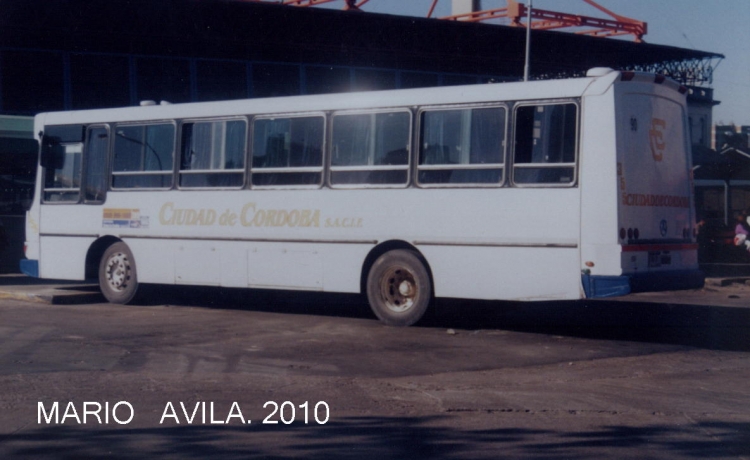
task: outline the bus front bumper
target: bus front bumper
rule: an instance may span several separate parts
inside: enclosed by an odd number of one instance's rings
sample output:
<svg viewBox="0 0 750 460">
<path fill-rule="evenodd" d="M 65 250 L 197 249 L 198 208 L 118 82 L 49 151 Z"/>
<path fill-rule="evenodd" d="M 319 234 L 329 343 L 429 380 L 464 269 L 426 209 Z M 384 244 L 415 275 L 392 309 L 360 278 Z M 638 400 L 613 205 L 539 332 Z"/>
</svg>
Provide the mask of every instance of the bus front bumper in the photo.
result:
<svg viewBox="0 0 750 460">
<path fill-rule="evenodd" d="M 667 271 L 632 274 L 620 276 L 604 276 L 582 275 L 582 282 L 586 298 L 598 298 L 622 296 L 632 293 L 675 290 L 698 289 L 703 287 L 705 279 L 704 273 L 699 270 L 680 270 L 678 271 Z"/>
</svg>

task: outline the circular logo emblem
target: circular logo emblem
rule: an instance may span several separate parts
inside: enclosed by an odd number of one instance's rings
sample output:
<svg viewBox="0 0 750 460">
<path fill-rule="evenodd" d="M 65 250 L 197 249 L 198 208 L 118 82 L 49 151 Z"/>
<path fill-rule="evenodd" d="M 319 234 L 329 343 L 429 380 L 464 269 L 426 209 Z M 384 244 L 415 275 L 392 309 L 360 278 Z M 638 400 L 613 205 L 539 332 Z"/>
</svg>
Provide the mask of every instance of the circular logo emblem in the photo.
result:
<svg viewBox="0 0 750 460">
<path fill-rule="evenodd" d="M 664 219 L 662 219 L 660 223 L 660 233 L 662 237 L 665 237 L 667 235 L 668 229 L 668 225 L 666 220 Z"/>
</svg>

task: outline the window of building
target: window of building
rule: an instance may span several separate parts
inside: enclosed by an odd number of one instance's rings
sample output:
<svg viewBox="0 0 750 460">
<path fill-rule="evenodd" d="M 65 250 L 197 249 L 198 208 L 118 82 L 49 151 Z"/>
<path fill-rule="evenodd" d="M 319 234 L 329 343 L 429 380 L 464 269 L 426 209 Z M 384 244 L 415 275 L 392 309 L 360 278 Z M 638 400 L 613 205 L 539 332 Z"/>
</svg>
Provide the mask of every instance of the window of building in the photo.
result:
<svg viewBox="0 0 750 460">
<path fill-rule="evenodd" d="M 366 184 L 388 186 L 399 185 L 404 186 L 408 183 L 411 119 L 411 113 L 406 111 L 393 112 L 346 114 L 334 114 L 332 124 L 332 138 L 330 182 L 332 186 L 346 186 Z"/>
<path fill-rule="evenodd" d="M 738 216 L 750 209 L 750 187 L 746 186 L 733 186 L 730 194 L 731 198 L 731 212 L 733 216 Z"/>
<path fill-rule="evenodd" d="M 305 94 L 317 94 L 346 92 L 350 91 L 352 86 L 351 69 L 344 67 L 318 66 L 305 66 L 305 84 L 304 86 Z"/>
<path fill-rule="evenodd" d="M 240 62 L 224 61 L 212 60 L 201 60 L 196 62 L 197 86 L 197 101 L 211 101 L 237 99 L 248 98 L 247 64 Z"/>
<path fill-rule="evenodd" d="M 572 103 L 558 104 L 524 105 L 516 108 L 515 119 L 515 143 L 513 173 L 513 183 L 520 185 L 573 185 L 576 179 L 577 125 L 577 106 Z"/>
<path fill-rule="evenodd" d="M 309 116 L 307 117 L 273 118 L 259 118 L 253 121 L 253 152 L 251 181 L 253 186 L 318 186 L 322 184 L 323 164 L 322 156 L 324 137 L 324 116 Z"/>
<path fill-rule="evenodd" d="M 128 82 L 129 66 L 127 57 L 95 54 L 74 54 L 70 56 L 71 92 L 72 109 L 85 109 L 109 107 L 121 107 L 130 105 L 130 91 Z"/>
<path fill-rule="evenodd" d="M 733 220 L 732 211 L 727 217 L 726 200 L 727 192 L 723 186 L 700 186 L 696 185 L 694 194 L 695 200 L 695 208 L 699 218 L 705 221 L 707 227 L 718 227 L 728 224 L 733 224 Z"/>
<path fill-rule="evenodd" d="M 418 181 L 420 185 L 427 186 L 456 185 L 498 186 L 502 183 L 504 174 L 504 159 L 506 127 L 506 109 L 502 106 L 481 108 L 449 109 L 424 110 L 420 117 L 420 153 L 418 169 Z"/>
<path fill-rule="evenodd" d="M 442 77 L 442 86 L 470 85 L 479 83 L 479 80 L 477 76 L 469 75 L 443 74 Z"/>
<path fill-rule="evenodd" d="M 352 89 L 356 91 L 387 90 L 396 88 L 396 71 L 367 69 L 355 69 L 354 74 L 354 84 Z"/>
<path fill-rule="evenodd" d="M 175 125 L 170 123 L 163 124 L 139 125 L 119 125 L 115 128 L 114 151 L 112 179 L 113 188 L 154 188 L 158 189 L 171 188 L 173 181 L 173 161 L 175 146 Z"/>
<path fill-rule="evenodd" d="M 252 97 L 272 97 L 294 95 L 300 95 L 300 66 L 296 65 L 292 65 L 261 63 L 252 64 Z"/>
<path fill-rule="evenodd" d="M 402 72 L 400 76 L 400 87 L 405 89 L 412 88 L 435 87 L 439 85 L 439 79 L 437 74 L 412 72 Z"/>
<path fill-rule="evenodd" d="M 137 82 L 137 96 L 139 100 L 145 100 L 166 101 L 174 103 L 191 102 L 191 93 L 190 64 L 188 60 L 184 59 L 140 58 L 136 60 Z"/>
<path fill-rule="evenodd" d="M 244 180 L 244 167 L 246 132 L 246 120 L 226 120 L 210 122 L 187 122 L 182 125 L 182 149 L 179 181 L 180 187 L 242 187 Z"/>
<path fill-rule="evenodd" d="M 2 110 L 6 114 L 23 114 L 34 115 L 41 112 L 65 109 L 65 90 L 63 58 L 61 53 L 39 52 L 24 50 L 15 51 L 7 50 L 2 50 L 0 56 L 1 63 L 0 72 Z"/>
</svg>

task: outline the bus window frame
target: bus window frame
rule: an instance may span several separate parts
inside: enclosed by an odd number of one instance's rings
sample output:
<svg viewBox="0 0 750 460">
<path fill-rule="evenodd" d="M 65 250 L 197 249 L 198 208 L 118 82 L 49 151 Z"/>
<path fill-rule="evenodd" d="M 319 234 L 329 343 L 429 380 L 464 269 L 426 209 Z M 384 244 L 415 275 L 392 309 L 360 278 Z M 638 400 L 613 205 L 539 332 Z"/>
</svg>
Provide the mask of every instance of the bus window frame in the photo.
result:
<svg viewBox="0 0 750 460">
<path fill-rule="evenodd" d="M 509 162 L 508 167 L 510 167 L 509 182 L 512 187 L 519 188 L 573 188 L 578 187 L 580 156 L 581 124 L 581 100 L 578 98 L 565 98 L 561 99 L 546 99 L 517 101 L 512 108 L 512 139 L 508 157 Z M 576 108 L 575 138 L 574 159 L 573 163 L 516 163 L 517 131 L 517 109 L 520 107 L 525 107 L 545 105 L 564 105 L 567 104 L 573 104 Z M 573 171 L 573 177 L 572 181 L 563 183 L 519 183 L 515 181 L 515 171 L 516 167 L 532 169 L 530 168 L 561 168 L 572 167 Z"/>
<path fill-rule="evenodd" d="M 82 186 L 63 188 L 47 188 L 45 184 L 48 172 L 48 168 L 44 168 L 42 190 L 41 196 L 43 204 L 63 204 L 67 205 L 78 204 L 82 203 Z M 47 199 L 45 195 L 49 192 L 64 193 L 76 191 L 78 192 L 78 198 L 75 200 L 66 200 L 56 201 Z M 84 141 L 79 142 L 61 142 L 56 144 L 60 147 L 65 148 L 69 146 L 78 146 L 80 149 L 81 160 L 79 166 L 79 180 L 82 184 L 83 169 L 82 165 L 84 152 Z"/>
<path fill-rule="evenodd" d="M 227 116 L 180 119 L 177 125 L 177 144 L 175 150 L 175 157 L 180 161 L 175 161 L 175 171 L 174 188 L 178 190 L 185 191 L 238 190 L 249 188 L 250 184 L 250 162 L 252 161 L 251 148 L 250 144 L 252 141 L 252 129 L 253 117 L 245 115 L 243 116 Z M 242 168 L 228 170 L 224 169 L 218 170 L 187 170 L 185 171 L 181 170 L 183 141 L 183 125 L 191 123 L 203 123 L 226 122 L 229 121 L 245 121 L 245 132 L 243 158 L 244 164 Z M 241 185 L 236 186 L 198 187 L 184 186 L 180 185 L 181 174 L 185 173 L 190 174 L 219 174 L 222 173 L 236 173 L 241 172 L 243 176 Z"/>
<path fill-rule="evenodd" d="M 109 190 L 114 191 L 166 191 L 176 189 L 177 175 L 176 173 L 179 169 L 179 165 L 176 160 L 176 157 L 180 147 L 179 142 L 179 122 L 175 119 L 168 119 L 152 120 L 148 119 L 146 120 L 130 121 L 110 123 L 113 134 L 112 139 L 112 144 L 110 152 L 110 165 Z M 174 129 L 172 139 L 173 143 L 172 158 L 172 166 L 169 170 L 153 171 L 121 172 L 114 171 L 115 162 L 114 159 L 116 146 L 117 130 L 120 127 L 144 127 L 156 125 L 169 125 L 170 123 Z M 121 176 L 154 175 L 171 176 L 171 185 L 163 187 L 114 187 L 114 176 Z"/>
<path fill-rule="evenodd" d="M 111 123 L 97 123 L 95 124 L 87 125 L 85 131 L 82 162 L 81 195 L 80 203 L 88 205 L 100 205 L 106 203 L 107 194 L 111 188 L 111 165 L 113 157 L 113 140 Z M 98 200 L 90 200 L 86 199 L 86 192 L 85 187 L 87 183 L 88 179 L 89 145 L 90 133 L 93 129 L 97 129 L 102 128 L 106 129 L 108 138 L 106 155 L 104 169 L 104 174 L 106 179 L 106 183 L 103 197 Z"/>
<path fill-rule="evenodd" d="M 414 183 L 413 175 L 415 130 L 414 110 L 407 107 L 392 107 L 388 108 L 341 110 L 334 110 L 329 113 L 330 120 L 327 132 L 328 143 L 327 156 L 325 163 L 326 169 L 325 183 L 329 189 L 407 189 Z M 334 144 L 333 140 L 334 118 L 336 116 L 381 114 L 379 113 L 407 113 L 409 117 L 407 148 L 407 165 L 335 166 L 333 164 L 333 152 Z M 332 173 L 340 171 L 402 171 L 406 171 L 406 182 L 397 184 L 358 183 L 356 184 L 332 184 Z"/>
<path fill-rule="evenodd" d="M 511 102 L 503 101 L 484 103 L 468 103 L 441 105 L 432 105 L 420 106 L 416 114 L 416 123 L 413 167 L 414 183 L 418 188 L 430 189 L 435 188 L 501 188 L 508 185 L 509 149 L 509 136 L 511 122 L 510 111 Z M 487 108 L 501 108 L 505 110 L 504 135 L 501 155 L 504 163 L 494 163 L 481 165 L 461 164 L 451 165 L 447 164 L 441 165 L 431 165 L 426 168 L 422 168 L 419 162 L 422 148 L 422 119 L 425 112 L 449 111 L 471 109 L 485 109 Z M 459 170 L 476 171 L 485 169 L 487 170 L 502 169 L 501 177 L 499 182 L 438 183 L 422 183 L 419 179 L 419 171 L 438 171 L 443 170 L 448 171 Z"/>
<path fill-rule="evenodd" d="M 246 148 L 246 189 L 270 190 L 287 189 L 320 189 L 326 186 L 326 174 L 329 120 L 328 112 L 322 111 L 282 113 L 265 113 L 255 114 L 249 117 L 248 142 Z M 265 168 L 253 166 L 255 145 L 255 121 L 260 120 L 291 119 L 296 118 L 313 118 L 316 117 L 322 118 L 323 122 L 321 150 L 321 163 L 319 167 L 279 167 Z M 275 173 L 320 173 L 320 180 L 315 184 L 260 185 L 253 184 L 253 174 L 273 174 Z"/>
<path fill-rule="evenodd" d="M 84 149 L 86 130 L 86 124 L 76 123 L 68 125 L 45 125 L 40 135 L 40 147 L 39 166 L 41 170 L 41 178 L 39 202 L 46 205 L 70 205 L 82 203 L 82 188 L 79 184 L 78 191 L 78 198 L 75 200 L 70 200 L 54 201 L 46 199 L 46 194 L 48 190 L 55 192 L 58 191 L 64 193 L 64 190 L 77 190 L 74 188 L 47 188 L 46 184 L 48 172 L 50 168 L 57 169 L 54 164 L 55 160 L 52 148 L 55 146 L 63 147 L 75 145 L 79 145 L 81 150 L 81 164 L 79 165 L 81 176 L 80 180 L 82 185 Z M 52 136 L 51 133 L 59 134 L 59 136 Z"/>
</svg>

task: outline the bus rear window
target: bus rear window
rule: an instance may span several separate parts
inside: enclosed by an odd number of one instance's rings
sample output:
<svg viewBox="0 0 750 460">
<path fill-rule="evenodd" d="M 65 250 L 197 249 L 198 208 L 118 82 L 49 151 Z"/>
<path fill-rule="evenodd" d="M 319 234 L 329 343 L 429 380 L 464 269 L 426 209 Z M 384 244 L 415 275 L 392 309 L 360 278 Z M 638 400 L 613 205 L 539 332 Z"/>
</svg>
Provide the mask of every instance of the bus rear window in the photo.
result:
<svg viewBox="0 0 750 460">
<path fill-rule="evenodd" d="M 137 125 L 118 125 L 115 130 L 115 136 L 112 181 L 113 188 L 171 188 L 173 180 L 173 161 L 175 146 L 175 125 L 169 124 Z"/>
</svg>

